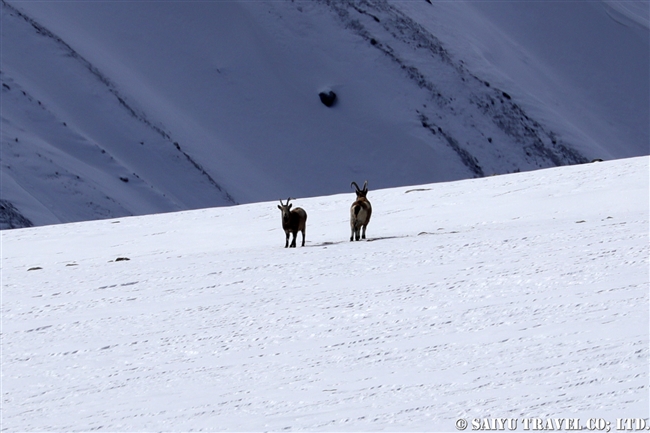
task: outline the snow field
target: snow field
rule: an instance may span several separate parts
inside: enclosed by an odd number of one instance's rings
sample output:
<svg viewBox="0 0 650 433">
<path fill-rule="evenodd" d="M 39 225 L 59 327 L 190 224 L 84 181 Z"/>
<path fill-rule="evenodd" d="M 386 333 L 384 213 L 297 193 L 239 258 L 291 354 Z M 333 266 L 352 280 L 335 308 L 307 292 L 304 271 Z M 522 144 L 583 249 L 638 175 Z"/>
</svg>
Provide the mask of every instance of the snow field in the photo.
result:
<svg viewBox="0 0 650 433">
<path fill-rule="evenodd" d="M 186 431 L 190 430 L 453 431 L 456 418 L 521 417 L 648 417 L 648 157 L 471 180 L 383 190 L 369 190 L 374 211 L 365 242 L 349 242 L 348 209 L 354 193 L 292 201 L 309 213 L 305 248 L 286 249 L 276 202 L 15 230 L 2 232 L 2 360 L 3 430 Z"/>
</svg>

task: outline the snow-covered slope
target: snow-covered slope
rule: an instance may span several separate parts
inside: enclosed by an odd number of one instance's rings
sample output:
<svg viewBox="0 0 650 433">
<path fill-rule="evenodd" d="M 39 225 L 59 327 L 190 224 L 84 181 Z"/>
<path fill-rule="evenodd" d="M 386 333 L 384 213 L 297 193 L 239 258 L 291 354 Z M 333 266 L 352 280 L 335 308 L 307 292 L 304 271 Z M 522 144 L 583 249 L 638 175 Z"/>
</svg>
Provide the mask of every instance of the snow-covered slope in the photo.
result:
<svg viewBox="0 0 650 433">
<path fill-rule="evenodd" d="M 421 2 L 394 2 L 407 14 L 432 31 L 478 75 L 511 92 L 528 113 L 561 132 L 568 141 L 591 155 L 600 154 L 602 158 L 619 158 L 650 153 L 650 104 L 649 35 L 650 3 L 646 1 L 608 1 L 544 2 L 524 0 L 504 2 L 437 2 L 433 8 Z"/>
<path fill-rule="evenodd" d="M 648 368 L 649 322 L 648 157 L 637 158 L 407 188 L 369 191 L 374 210 L 367 241 L 350 243 L 347 216 L 353 193 L 294 200 L 309 212 L 306 247 L 286 250 L 276 202 L 6 231 L 2 232 L 2 431 L 190 431 L 194 430 L 273 431 L 295 430 L 326 431 L 455 431 L 456 419 L 514 418 L 523 432 L 523 418 L 578 418 L 584 428 L 592 416 L 607 421 L 614 432 L 617 418 L 649 418 Z"/>
<path fill-rule="evenodd" d="M 26 219 L 37 225 L 269 200 L 289 196 L 314 196 L 346 191 L 351 180 L 370 180 L 371 188 L 421 184 L 583 162 L 596 158 L 610 159 L 648 154 L 648 28 L 643 16 L 646 4 L 614 7 L 612 2 L 409 2 L 393 1 L 235 2 L 27 2 L 2 0 L 2 94 L 1 172 L 4 227 L 25 225 Z M 318 92 L 331 89 L 338 94 L 338 103 L 329 109 L 319 102 Z"/>
</svg>

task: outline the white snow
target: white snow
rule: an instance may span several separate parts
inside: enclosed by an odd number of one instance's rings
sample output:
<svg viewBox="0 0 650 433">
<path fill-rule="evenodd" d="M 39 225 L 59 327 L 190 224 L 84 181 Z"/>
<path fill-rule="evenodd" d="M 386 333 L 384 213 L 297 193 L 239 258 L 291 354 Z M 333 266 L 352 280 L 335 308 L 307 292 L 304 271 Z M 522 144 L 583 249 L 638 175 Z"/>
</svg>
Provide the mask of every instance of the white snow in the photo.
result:
<svg viewBox="0 0 650 433">
<path fill-rule="evenodd" d="M 427 1 L 199 2 L 104 1 L 52 2 L 3 0 L 0 131 L 2 196 L 35 225 L 147 214 L 273 200 L 288 196 L 310 197 L 345 192 L 350 181 L 370 180 L 372 189 L 456 180 L 587 161 L 647 155 L 649 135 L 648 43 L 647 2 L 451 2 Z M 333 89 L 339 97 L 337 106 L 325 108 L 316 96 L 323 89 Z"/>
<path fill-rule="evenodd" d="M 433 8 L 424 2 L 393 2 L 434 33 L 479 76 L 513 93 L 528 112 L 569 136 L 580 146 L 590 147 L 604 159 L 648 154 L 650 127 L 650 77 L 649 35 L 650 3 L 646 1 L 520 1 L 438 1 Z"/>
<path fill-rule="evenodd" d="M 380 190 L 369 188 L 374 211 L 366 241 L 349 243 L 348 211 L 353 193 L 293 200 L 308 211 L 307 245 L 286 250 L 276 201 L 246 205 L 2 231 L 2 431 L 288 431 L 455 431 L 456 419 L 517 418 L 522 432 L 524 418 L 578 418 L 584 428 L 591 417 L 605 418 L 614 431 L 616 418 L 648 418 L 649 313 L 648 156 L 469 180 Z"/>
</svg>

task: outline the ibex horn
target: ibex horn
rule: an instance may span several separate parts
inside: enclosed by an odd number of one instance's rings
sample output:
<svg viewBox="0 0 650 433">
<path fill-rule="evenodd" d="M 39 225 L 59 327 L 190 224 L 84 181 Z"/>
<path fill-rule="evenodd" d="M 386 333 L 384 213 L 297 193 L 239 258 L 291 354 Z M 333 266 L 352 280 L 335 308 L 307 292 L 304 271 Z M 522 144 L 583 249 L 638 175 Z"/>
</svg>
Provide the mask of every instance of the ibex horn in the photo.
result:
<svg viewBox="0 0 650 433">
<path fill-rule="evenodd" d="M 353 181 L 352 183 L 351 181 L 351 186 L 355 185 L 353 186 L 355 186 L 357 191 L 360 191 L 360 189 L 357 184 L 357 183 Z"/>
</svg>

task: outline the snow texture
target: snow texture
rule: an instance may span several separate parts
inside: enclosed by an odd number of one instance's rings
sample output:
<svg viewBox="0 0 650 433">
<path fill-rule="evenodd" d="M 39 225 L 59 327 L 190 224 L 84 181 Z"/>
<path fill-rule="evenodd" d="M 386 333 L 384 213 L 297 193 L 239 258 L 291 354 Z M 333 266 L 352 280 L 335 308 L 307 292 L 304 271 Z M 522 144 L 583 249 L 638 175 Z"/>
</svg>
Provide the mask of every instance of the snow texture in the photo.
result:
<svg viewBox="0 0 650 433">
<path fill-rule="evenodd" d="M 306 246 L 286 250 L 277 201 L 146 216 L 2 231 L 2 431 L 306 431 L 455 431 L 456 418 L 578 417 L 584 427 L 589 418 L 649 418 L 649 315 L 648 156 L 444 183 L 379 190 L 369 183 L 373 214 L 366 241 L 349 243 L 349 209 L 354 193 L 293 200 L 309 214 Z"/>
</svg>

